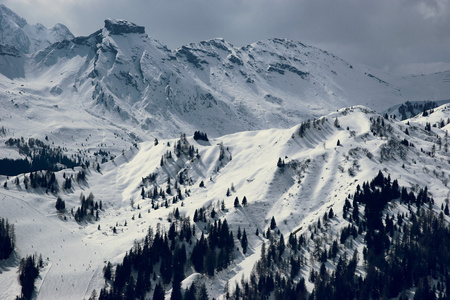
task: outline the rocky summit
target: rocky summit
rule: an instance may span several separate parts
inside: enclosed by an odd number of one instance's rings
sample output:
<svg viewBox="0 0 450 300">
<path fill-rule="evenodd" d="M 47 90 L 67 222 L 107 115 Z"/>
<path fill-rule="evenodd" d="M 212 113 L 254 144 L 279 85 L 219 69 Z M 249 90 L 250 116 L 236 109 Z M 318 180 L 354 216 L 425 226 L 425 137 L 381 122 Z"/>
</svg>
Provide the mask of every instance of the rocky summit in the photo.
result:
<svg viewBox="0 0 450 300">
<path fill-rule="evenodd" d="M 145 33 L 145 29 L 143 26 L 139 26 L 133 23 L 124 20 L 110 19 L 106 19 L 105 22 L 105 27 L 110 33 L 114 35 L 118 35 L 132 33 L 144 34 Z"/>
</svg>

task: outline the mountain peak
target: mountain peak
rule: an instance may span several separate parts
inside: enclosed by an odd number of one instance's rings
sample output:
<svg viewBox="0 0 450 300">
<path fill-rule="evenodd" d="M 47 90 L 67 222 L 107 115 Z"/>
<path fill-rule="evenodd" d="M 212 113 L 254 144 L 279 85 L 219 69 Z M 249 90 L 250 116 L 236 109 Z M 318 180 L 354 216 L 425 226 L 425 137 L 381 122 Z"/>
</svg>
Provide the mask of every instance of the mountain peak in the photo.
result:
<svg viewBox="0 0 450 300">
<path fill-rule="evenodd" d="M 210 46 L 221 49 L 227 51 L 229 51 L 229 47 L 230 48 L 234 47 L 222 38 L 213 38 L 213 39 L 201 41 L 197 45 L 206 46 Z M 192 45 L 196 45 L 197 44 L 190 44 Z"/>
<path fill-rule="evenodd" d="M 58 23 L 54 25 L 51 29 L 53 31 L 64 31 L 69 35 L 71 35 L 72 34 L 68 28 L 64 24 Z"/>
<path fill-rule="evenodd" d="M 0 4 L 0 22 L 3 22 L 4 15 L 5 16 L 7 17 L 4 19 L 9 19 L 13 21 L 18 27 L 22 28 L 27 25 L 27 21 L 23 18 L 19 16 L 9 8 L 2 4 Z"/>
<path fill-rule="evenodd" d="M 120 35 L 130 33 L 138 33 L 142 34 L 145 33 L 145 27 L 143 26 L 139 26 L 131 22 L 125 20 L 117 19 L 112 19 L 110 18 L 105 20 L 105 27 L 111 34 L 116 35 Z"/>
<path fill-rule="evenodd" d="M 0 44 L 9 45 L 24 53 L 32 53 L 45 48 L 54 43 L 67 39 L 71 39 L 74 37 L 67 27 L 61 24 L 58 24 L 51 28 L 48 28 L 41 24 L 32 25 L 28 24 L 26 20 L 18 15 L 3 4 L 0 4 Z"/>
</svg>

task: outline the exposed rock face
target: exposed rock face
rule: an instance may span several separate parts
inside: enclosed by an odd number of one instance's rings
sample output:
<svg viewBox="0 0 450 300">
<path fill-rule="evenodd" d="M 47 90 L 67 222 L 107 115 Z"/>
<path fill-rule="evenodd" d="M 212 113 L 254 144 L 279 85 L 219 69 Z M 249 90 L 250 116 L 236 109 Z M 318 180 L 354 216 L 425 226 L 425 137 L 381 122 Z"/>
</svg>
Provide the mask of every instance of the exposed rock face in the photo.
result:
<svg viewBox="0 0 450 300">
<path fill-rule="evenodd" d="M 0 74 L 2 74 L 8 78 L 12 79 L 20 77 L 24 77 L 25 73 L 24 68 L 24 59 L 22 53 L 13 46 L 7 45 L 0 45 Z"/>
<path fill-rule="evenodd" d="M 17 49 L 22 52 L 27 53 L 30 47 L 30 42 L 28 38 L 23 29 L 27 24 L 26 20 L 20 17 L 4 5 L 0 5 L 0 44 L 4 44 L 13 45 Z"/>
<path fill-rule="evenodd" d="M 18 51 L 15 47 L 8 45 L 1 45 L 0 43 L 0 56 L 10 56 L 20 58 L 21 56 L 20 51 Z"/>
<path fill-rule="evenodd" d="M 139 26 L 131 22 L 125 21 L 127 20 L 106 19 L 105 22 L 105 28 L 111 33 L 109 34 L 118 35 L 133 33 L 144 34 L 145 32 L 145 27 L 143 26 Z"/>
</svg>

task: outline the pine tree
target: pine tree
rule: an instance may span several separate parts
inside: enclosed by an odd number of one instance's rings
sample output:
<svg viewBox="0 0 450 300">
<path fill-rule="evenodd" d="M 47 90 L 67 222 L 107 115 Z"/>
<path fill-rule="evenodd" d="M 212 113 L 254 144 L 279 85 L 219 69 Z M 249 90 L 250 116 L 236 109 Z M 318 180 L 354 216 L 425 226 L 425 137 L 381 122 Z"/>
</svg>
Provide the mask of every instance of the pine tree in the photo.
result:
<svg viewBox="0 0 450 300">
<path fill-rule="evenodd" d="M 328 218 L 331 219 L 334 217 L 334 212 L 332 208 L 331 207 L 328 214 Z"/>
<path fill-rule="evenodd" d="M 215 249 L 211 249 L 207 252 L 206 259 L 206 271 L 209 276 L 214 276 L 214 272 L 216 268 L 216 256 Z"/>
<path fill-rule="evenodd" d="M 112 276 L 112 266 L 110 262 L 108 261 L 107 265 L 103 268 L 103 272 L 105 280 L 111 280 Z"/>
<path fill-rule="evenodd" d="M 65 202 L 59 197 L 58 196 L 55 206 L 56 210 L 60 211 L 64 211 L 65 209 Z"/>
<path fill-rule="evenodd" d="M 340 124 L 338 118 L 336 117 L 334 122 L 334 126 L 337 128 L 340 128 Z"/>
<path fill-rule="evenodd" d="M 207 289 L 205 283 L 203 283 L 200 287 L 199 293 L 198 296 L 198 298 L 196 299 L 201 300 L 208 300 L 209 298 L 209 294 L 208 296 Z"/>
<path fill-rule="evenodd" d="M 0 260 L 8 258 L 12 252 L 13 251 L 15 242 L 14 225 L 10 225 L 7 219 L 0 218 Z"/>
<path fill-rule="evenodd" d="M 183 300 L 183 298 L 181 292 L 181 282 L 182 278 L 180 278 L 180 276 L 178 272 L 175 272 L 174 275 L 172 286 L 172 290 L 170 300 Z"/>
<path fill-rule="evenodd" d="M 284 238 L 283 234 L 281 234 L 279 243 L 278 248 L 279 254 L 281 258 L 281 256 L 284 252 L 285 248 L 285 246 Z"/>
<path fill-rule="evenodd" d="M 276 224 L 275 218 L 273 217 L 272 217 L 270 225 L 270 229 L 273 230 L 275 229 L 277 225 Z"/>
<path fill-rule="evenodd" d="M 88 300 L 96 300 L 97 298 L 97 291 L 94 289 L 91 293 L 91 295 Z"/>
<path fill-rule="evenodd" d="M 184 297 L 184 300 L 195 300 L 196 298 L 196 294 L 197 292 L 195 283 L 192 283 L 190 287 L 186 290 Z"/>
<path fill-rule="evenodd" d="M 242 206 L 246 207 L 247 205 L 247 199 L 245 195 L 242 200 Z"/>
<path fill-rule="evenodd" d="M 155 287 L 153 294 L 153 300 L 164 300 L 165 296 L 163 287 L 162 287 L 161 283 L 158 283 Z"/>
<path fill-rule="evenodd" d="M 280 156 L 277 163 L 277 167 L 280 167 L 278 168 L 284 167 L 285 163 L 284 165 L 284 160 L 283 162 Z"/>
<path fill-rule="evenodd" d="M 248 241 L 247 236 L 245 228 L 242 235 L 241 244 L 243 251 L 244 255 L 245 254 L 247 253 Z"/>
</svg>

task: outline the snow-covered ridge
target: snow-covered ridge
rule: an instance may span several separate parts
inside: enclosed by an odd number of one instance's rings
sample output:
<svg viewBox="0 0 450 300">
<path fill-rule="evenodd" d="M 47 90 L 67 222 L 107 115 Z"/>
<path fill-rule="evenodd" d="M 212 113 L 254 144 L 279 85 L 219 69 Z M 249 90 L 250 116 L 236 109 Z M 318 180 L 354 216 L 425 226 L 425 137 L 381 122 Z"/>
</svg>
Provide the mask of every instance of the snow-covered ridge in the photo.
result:
<svg viewBox="0 0 450 300">
<path fill-rule="evenodd" d="M 56 42 L 59 42 L 66 39 L 72 39 L 74 36 L 64 24 L 57 24 L 49 29 L 41 24 L 31 25 L 27 23 L 27 21 L 19 16 L 4 5 L 0 3 L 0 44 L 3 44 L 13 46 L 23 53 L 29 54 L 45 48 Z"/>
</svg>

